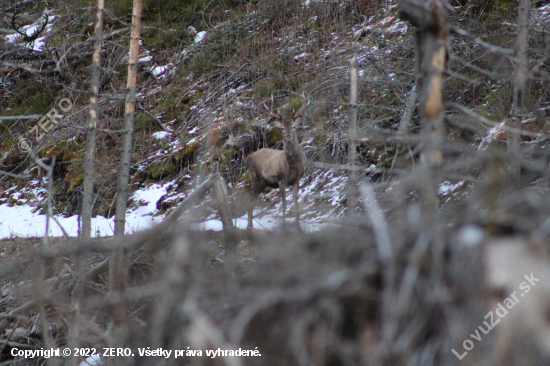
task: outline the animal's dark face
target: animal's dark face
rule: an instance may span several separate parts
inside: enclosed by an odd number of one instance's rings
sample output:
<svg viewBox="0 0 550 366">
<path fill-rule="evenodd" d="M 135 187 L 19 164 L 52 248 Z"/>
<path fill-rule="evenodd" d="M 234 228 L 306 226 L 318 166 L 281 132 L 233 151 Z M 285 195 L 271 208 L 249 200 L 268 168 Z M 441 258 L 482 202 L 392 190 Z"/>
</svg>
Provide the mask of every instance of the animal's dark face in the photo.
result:
<svg viewBox="0 0 550 366">
<path fill-rule="evenodd" d="M 285 126 L 283 133 L 283 137 L 285 141 L 289 142 L 294 140 L 296 137 L 296 126 L 292 125 L 290 126 Z"/>
<path fill-rule="evenodd" d="M 237 140 L 231 133 L 229 137 L 222 147 L 223 150 L 227 150 L 235 148 L 237 148 Z"/>
</svg>

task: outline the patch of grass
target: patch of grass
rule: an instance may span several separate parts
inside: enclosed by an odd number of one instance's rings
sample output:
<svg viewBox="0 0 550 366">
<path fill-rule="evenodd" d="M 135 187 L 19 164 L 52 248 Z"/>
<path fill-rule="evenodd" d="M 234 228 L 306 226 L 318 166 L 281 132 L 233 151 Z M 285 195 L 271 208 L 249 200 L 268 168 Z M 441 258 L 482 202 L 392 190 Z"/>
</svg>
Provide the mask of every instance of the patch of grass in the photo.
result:
<svg viewBox="0 0 550 366">
<path fill-rule="evenodd" d="M 268 98 L 270 95 L 274 94 L 277 90 L 281 89 L 281 85 L 280 81 L 272 79 L 265 79 L 259 81 L 256 85 L 254 89 L 254 93 L 257 98 L 262 99 Z"/>
<path fill-rule="evenodd" d="M 290 121 L 297 112 L 299 111 L 303 104 L 303 100 L 301 97 L 297 96 L 289 99 L 280 109 L 281 117 L 286 121 Z"/>
<path fill-rule="evenodd" d="M 195 73 L 198 75 L 208 72 L 214 71 L 216 67 L 216 62 L 203 51 L 198 51 L 192 58 L 190 62 L 187 67 L 187 71 Z"/>
<path fill-rule="evenodd" d="M 142 131 L 147 130 L 145 131 L 155 132 L 159 130 L 160 128 L 154 118 L 153 118 L 147 114 L 139 112 L 136 112 L 136 115 L 134 125 L 134 131 Z"/>
<path fill-rule="evenodd" d="M 6 105 L 12 109 L 5 111 L 6 115 L 39 114 L 46 114 L 50 109 L 55 107 L 55 103 L 57 94 L 57 89 L 42 84 L 35 81 L 24 80 L 18 83 L 13 89 L 18 97 L 13 97 L 7 100 L 10 102 Z M 49 92 L 45 93 L 44 90 L 47 86 Z"/>
</svg>

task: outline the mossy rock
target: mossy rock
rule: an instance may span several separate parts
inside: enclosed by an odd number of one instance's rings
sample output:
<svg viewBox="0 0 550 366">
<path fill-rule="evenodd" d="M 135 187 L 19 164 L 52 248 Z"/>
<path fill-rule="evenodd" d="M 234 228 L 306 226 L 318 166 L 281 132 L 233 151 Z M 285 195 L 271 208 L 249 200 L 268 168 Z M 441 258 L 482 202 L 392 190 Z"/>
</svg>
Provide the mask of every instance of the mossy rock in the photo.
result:
<svg viewBox="0 0 550 366">
<path fill-rule="evenodd" d="M 198 142 L 195 142 L 187 144 L 186 143 L 185 147 L 178 151 L 174 156 L 174 160 L 178 163 L 182 163 L 187 161 L 191 161 L 194 157 L 195 153 L 198 151 L 199 147 L 199 143 Z"/>
<path fill-rule="evenodd" d="M 21 201 L 13 198 L 10 198 L 8 202 L 8 205 L 9 207 L 20 206 L 24 204 L 25 203 Z"/>
<path fill-rule="evenodd" d="M 47 151 L 44 157 L 47 158 L 55 156 L 58 161 L 61 161 L 65 155 L 66 151 L 66 146 L 62 146 L 65 144 L 61 144 L 53 147 Z"/>
<path fill-rule="evenodd" d="M 36 196 L 32 193 L 29 192 L 25 193 L 21 193 L 19 196 L 20 199 L 26 199 L 28 200 L 36 198 L 34 197 Z"/>
<path fill-rule="evenodd" d="M 166 176 L 174 172 L 175 171 L 175 167 L 173 163 L 169 162 L 164 162 L 166 163 L 156 163 L 152 165 L 150 169 L 150 173 L 152 178 L 156 179 L 162 176 Z"/>
<path fill-rule="evenodd" d="M 57 161 L 69 161 L 82 158 L 85 156 L 85 152 L 80 150 L 80 144 L 76 140 L 74 144 L 65 142 L 54 146 L 46 146 L 40 149 L 37 155 L 41 158 L 51 158 L 55 156 Z"/>
<path fill-rule="evenodd" d="M 70 183 L 68 191 L 70 192 L 74 190 L 75 188 L 83 183 L 84 179 L 84 173 L 80 173 L 74 178 L 70 180 Z"/>
<path fill-rule="evenodd" d="M 279 128 L 271 128 L 266 130 L 265 135 L 267 145 L 271 147 L 272 146 L 283 140 L 283 133 L 281 129 Z"/>
<path fill-rule="evenodd" d="M 63 156 L 62 161 L 69 161 L 77 159 L 78 157 L 76 153 L 72 151 L 69 151 Z"/>
<path fill-rule="evenodd" d="M 37 156 L 40 158 L 44 158 L 51 147 L 49 146 L 44 146 L 38 151 Z"/>
</svg>

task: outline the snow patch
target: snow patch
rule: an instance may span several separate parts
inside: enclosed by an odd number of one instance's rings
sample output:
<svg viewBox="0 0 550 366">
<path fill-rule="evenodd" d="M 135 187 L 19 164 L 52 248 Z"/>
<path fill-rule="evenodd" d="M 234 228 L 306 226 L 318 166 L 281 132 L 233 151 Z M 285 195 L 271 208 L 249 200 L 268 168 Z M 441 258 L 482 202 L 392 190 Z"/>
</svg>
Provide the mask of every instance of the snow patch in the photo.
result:
<svg viewBox="0 0 550 366">
<path fill-rule="evenodd" d="M 445 182 L 441 183 L 438 189 L 439 194 L 444 195 L 449 194 L 456 190 L 464 185 L 464 181 L 460 181 L 455 184 L 452 184 L 448 181 L 443 181 Z"/>
<path fill-rule="evenodd" d="M 194 41 L 194 43 L 201 43 L 205 38 L 207 34 L 207 32 L 205 31 L 201 31 L 196 34 Z"/>
<path fill-rule="evenodd" d="M 166 131 L 159 131 L 154 133 L 153 132 L 152 136 L 154 139 L 161 140 L 168 139 L 171 135 L 172 134 Z"/>
<path fill-rule="evenodd" d="M 2 204 L 0 208 L 0 239 L 12 237 L 34 237 L 44 235 L 47 216 L 39 213 L 33 205 L 25 204 L 11 207 L 7 204 Z M 152 216 L 156 211 L 156 203 L 166 193 L 167 189 L 173 182 L 169 182 L 163 185 L 154 184 L 142 189 L 137 190 L 131 197 L 135 202 L 139 202 L 143 205 L 127 210 L 125 232 L 128 234 L 145 229 L 163 220 L 164 215 Z M 114 217 L 109 219 L 99 215 L 92 219 L 92 236 L 113 236 L 115 226 Z M 66 217 L 59 215 L 54 216 L 69 236 L 78 236 L 78 219 L 77 215 Z M 63 236 L 63 232 L 55 221 L 51 220 L 49 226 L 49 235 L 56 237 Z M 22 192 L 12 192 L 16 187 L 12 187 L 4 193 L 7 197 L 11 192 L 13 198 L 18 199 Z M 45 196 L 45 188 L 37 188 L 32 191 L 36 197 Z"/>
<path fill-rule="evenodd" d="M 102 357 L 100 355 L 96 354 L 93 355 L 88 357 L 85 360 L 81 362 L 79 366 L 95 366 L 102 365 L 103 363 Z"/>
</svg>

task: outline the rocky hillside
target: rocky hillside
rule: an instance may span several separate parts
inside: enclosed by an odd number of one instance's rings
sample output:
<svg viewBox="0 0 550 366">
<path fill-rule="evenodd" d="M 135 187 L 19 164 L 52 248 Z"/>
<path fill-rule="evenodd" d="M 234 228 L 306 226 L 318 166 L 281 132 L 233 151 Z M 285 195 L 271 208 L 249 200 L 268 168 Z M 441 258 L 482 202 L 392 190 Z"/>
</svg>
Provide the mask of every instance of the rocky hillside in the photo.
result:
<svg viewBox="0 0 550 366">
<path fill-rule="evenodd" d="M 310 104 L 299 127 L 299 136 L 307 161 L 306 173 L 301 182 L 300 203 L 304 211 L 304 222 L 312 228 L 342 215 L 346 206 L 347 172 L 329 164 L 346 163 L 351 58 L 357 57 L 359 72 L 358 162 L 364 169 L 359 175 L 390 188 L 393 177 L 416 164 L 419 149 L 413 138 L 406 146 L 393 140 L 401 125 L 412 136 L 418 136 L 419 124 L 413 89 L 415 82 L 415 31 L 398 17 L 395 1 L 218 1 L 192 0 L 183 5 L 177 0 L 158 1 L 145 0 L 138 80 L 138 111 L 135 123 L 131 192 L 145 190 L 153 184 L 164 193 L 155 202 L 134 196 L 130 203 L 132 211 L 147 203 L 152 209 L 146 213 L 160 217 L 171 211 L 205 175 L 216 171 L 222 173 L 231 190 L 233 217 L 243 217 L 249 179 L 243 164 L 245 156 L 262 147 L 282 148 L 282 130 L 268 113 L 271 108 L 290 115 L 307 100 Z M 1 91 L 0 107 L 3 116 L 41 115 L 49 113 L 54 119 L 6 119 L 0 128 L 1 170 L 15 174 L 0 176 L 0 207 L 32 206 L 36 215 L 44 210 L 43 170 L 36 165 L 35 158 L 49 164 L 55 155 L 55 214 L 68 217 L 78 214 L 83 179 L 84 137 L 88 114 L 94 6 L 83 0 L 51 1 L 46 9 L 32 2 L 10 3 L 2 10 L 2 28 L 9 29 L 15 8 L 19 14 L 15 25 L 29 36 L 41 28 L 45 16 L 49 22 L 37 39 L 29 43 L 19 33 L 4 34 L 0 55 Z M 451 1 L 447 7 L 450 25 L 460 30 L 451 32 L 449 61 L 444 98 L 473 112 L 469 114 L 448 103 L 446 137 L 455 146 L 449 156 L 486 144 L 491 128 L 509 115 L 513 90 L 508 82 L 514 69 L 499 50 L 513 48 L 516 1 Z M 101 109 L 94 214 L 109 219 L 114 215 L 115 191 L 124 107 L 131 0 L 108 5 L 101 77 Z M 548 7 L 538 3 L 531 16 L 532 36 L 530 55 L 537 64 L 527 92 L 528 116 L 536 122 L 526 140 L 532 140 L 546 120 L 547 95 L 545 82 L 544 27 L 548 18 Z M 277 191 L 264 191 L 258 216 L 260 226 L 272 227 L 281 209 Z M 443 201 L 466 183 L 456 171 L 442 178 Z M 192 218 L 199 222 L 217 217 L 206 200 L 202 216 Z M 237 140 L 237 149 L 221 148 L 232 133 Z"/>
</svg>

